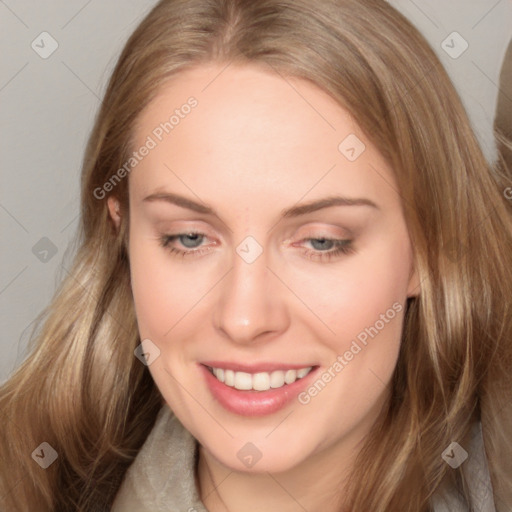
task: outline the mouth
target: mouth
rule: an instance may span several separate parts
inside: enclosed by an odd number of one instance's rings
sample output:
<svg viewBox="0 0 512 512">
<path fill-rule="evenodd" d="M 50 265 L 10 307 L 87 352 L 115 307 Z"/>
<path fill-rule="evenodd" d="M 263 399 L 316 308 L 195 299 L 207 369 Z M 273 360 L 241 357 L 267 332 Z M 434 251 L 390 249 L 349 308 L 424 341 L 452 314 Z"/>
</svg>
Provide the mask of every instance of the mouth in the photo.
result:
<svg viewBox="0 0 512 512">
<path fill-rule="evenodd" d="M 269 363 L 256 365 L 238 364 L 211 361 L 199 364 L 206 386 L 212 397 L 226 410 L 237 415 L 253 417 L 270 415 L 279 411 L 292 404 L 297 395 L 307 387 L 314 380 L 320 369 L 320 365 L 286 365 Z"/>
<path fill-rule="evenodd" d="M 278 389 L 291 384 L 308 375 L 314 367 L 310 366 L 303 367 L 298 369 L 290 368 L 283 370 L 275 370 L 271 372 L 263 371 L 252 373 L 224 368 L 205 365 L 209 372 L 220 382 L 241 391 L 267 391 L 271 389 Z"/>
</svg>

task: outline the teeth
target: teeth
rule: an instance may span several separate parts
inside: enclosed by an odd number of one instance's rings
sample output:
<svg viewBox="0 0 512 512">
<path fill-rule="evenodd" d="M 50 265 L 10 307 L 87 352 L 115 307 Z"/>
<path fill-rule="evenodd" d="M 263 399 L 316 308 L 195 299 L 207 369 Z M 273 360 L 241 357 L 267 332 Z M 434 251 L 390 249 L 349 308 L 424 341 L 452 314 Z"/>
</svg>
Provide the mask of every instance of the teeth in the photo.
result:
<svg viewBox="0 0 512 512">
<path fill-rule="evenodd" d="M 294 382 L 295 381 L 297 377 L 297 373 L 296 370 L 288 370 L 286 371 L 284 379 L 286 384 L 290 384 Z"/>
<path fill-rule="evenodd" d="M 235 372 L 234 385 L 235 388 L 241 390 L 248 390 L 252 389 L 252 375 L 248 373 L 242 372 Z"/>
<path fill-rule="evenodd" d="M 258 373 L 253 375 L 252 380 L 252 386 L 254 390 L 261 391 L 265 391 L 269 389 L 270 389 L 270 376 L 268 373 L 262 372 L 264 373 Z"/>
<path fill-rule="evenodd" d="M 299 369 L 297 372 L 297 378 L 302 378 L 308 374 L 310 370 L 307 368 L 302 368 L 304 369 Z"/>
<path fill-rule="evenodd" d="M 270 374 L 270 387 L 273 388 L 278 388 L 282 387 L 285 383 L 285 375 L 283 371 L 275 371 Z"/>
<path fill-rule="evenodd" d="M 235 383 L 235 375 L 233 371 L 231 370 L 225 370 L 224 375 L 225 379 L 224 383 L 229 386 L 233 387 Z"/>
<path fill-rule="evenodd" d="M 224 370 L 225 369 L 218 368 L 213 370 L 214 375 L 215 375 L 220 382 L 224 382 L 225 377 Z"/>
<path fill-rule="evenodd" d="M 282 387 L 306 376 L 312 369 L 312 367 L 306 367 L 298 370 L 291 369 L 286 371 L 263 372 L 252 374 L 245 372 L 235 372 L 231 370 L 219 368 L 211 368 L 212 373 L 219 381 L 224 383 L 229 386 L 239 390 L 247 390 L 266 391 L 272 388 L 274 389 Z"/>
</svg>

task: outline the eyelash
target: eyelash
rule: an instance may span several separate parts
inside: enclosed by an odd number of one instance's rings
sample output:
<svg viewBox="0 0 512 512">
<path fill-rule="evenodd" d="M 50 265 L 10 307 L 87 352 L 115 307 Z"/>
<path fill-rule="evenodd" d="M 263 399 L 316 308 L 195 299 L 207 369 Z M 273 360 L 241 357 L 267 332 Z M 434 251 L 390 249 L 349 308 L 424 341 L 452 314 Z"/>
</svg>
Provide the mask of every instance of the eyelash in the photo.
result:
<svg viewBox="0 0 512 512">
<path fill-rule="evenodd" d="M 352 246 L 352 240 L 337 239 L 333 239 L 325 237 L 320 237 L 316 238 L 306 238 L 301 241 L 321 240 L 324 241 L 333 242 L 335 249 L 328 252 L 308 249 L 307 249 L 302 253 L 312 260 L 329 261 L 337 257 L 350 254 L 354 252 L 354 248 Z M 185 251 L 168 246 L 170 243 L 182 236 L 193 236 L 197 235 L 201 237 L 205 237 L 207 236 L 203 233 L 191 231 L 184 233 L 180 233 L 173 235 L 162 235 L 160 238 L 160 245 L 169 251 L 172 255 L 183 258 L 186 256 L 200 256 L 209 252 L 209 250 L 203 251 L 199 249 Z"/>
</svg>

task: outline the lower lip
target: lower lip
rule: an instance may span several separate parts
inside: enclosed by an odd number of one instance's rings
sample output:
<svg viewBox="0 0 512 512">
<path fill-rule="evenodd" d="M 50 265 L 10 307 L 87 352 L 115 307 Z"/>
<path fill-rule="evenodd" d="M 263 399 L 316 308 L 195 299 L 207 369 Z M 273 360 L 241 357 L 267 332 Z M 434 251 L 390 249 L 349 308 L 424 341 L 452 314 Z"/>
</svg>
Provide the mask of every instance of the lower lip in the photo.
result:
<svg viewBox="0 0 512 512">
<path fill-rule="evenodd" d="M 290 403 L 307 386 L 318 369 L 318 367 L 314 368 L 304 377 L 291 384 L 286 384 L 280 388 L 272 389 L 272 388 L 267 391 L 241 390 L 229 386 L 219 381 L 208 369 L 205 365 L 200 364 L 201 371 L 203 372 L 208 387 L 213 396 L 225 409 L 236 414 L 244 416 L 265 416 L 276 412 L 282 409 Z"/>
</svg>

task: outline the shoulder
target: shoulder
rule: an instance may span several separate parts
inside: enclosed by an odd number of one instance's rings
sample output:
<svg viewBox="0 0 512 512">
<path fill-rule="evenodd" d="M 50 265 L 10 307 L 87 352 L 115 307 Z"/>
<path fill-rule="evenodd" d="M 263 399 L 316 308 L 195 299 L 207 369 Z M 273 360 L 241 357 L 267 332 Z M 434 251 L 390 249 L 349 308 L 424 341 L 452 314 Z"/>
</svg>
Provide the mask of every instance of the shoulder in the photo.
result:
<svg viewBox="0 0 512 512">
<path fill-rule="evenodd" d="M 466 512 L 470 510 L 477 510 L 481 512 L 496 512 L 493 496 L 493 492 L 484 445 L 481 421 L 473 423 L 464 447 L 454 442 L 442 454 L 443 458 L 454 470 L 460 466 L 464 479 L 467 483 L 471 502 L 471 509 L 467 504 L 460 489 L 453 487 L 445 487 L 433 496 L 432 502 L 433 512 Z"/>
<path fill-rule="evenodd" d="M 148 437 L 128 471 L 119 490 L 112 508 L 112 512 L 155 512 L 173 510 L 185 510 L 194 509 L 198 512 L 207 512 L 200 501 L 195 482 L 195 461 L 197 449 L 197 441 L 186 429 L 165 404 L 159 412 L 153 428 Z"/>
</svg>

